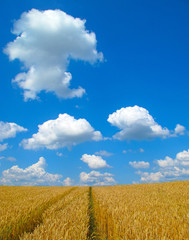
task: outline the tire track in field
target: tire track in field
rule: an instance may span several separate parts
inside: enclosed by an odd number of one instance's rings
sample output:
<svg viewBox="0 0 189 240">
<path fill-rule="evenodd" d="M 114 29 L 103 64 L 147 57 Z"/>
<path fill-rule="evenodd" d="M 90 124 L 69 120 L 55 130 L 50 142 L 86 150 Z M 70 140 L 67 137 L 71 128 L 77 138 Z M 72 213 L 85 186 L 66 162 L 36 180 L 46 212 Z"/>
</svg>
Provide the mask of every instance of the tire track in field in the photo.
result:
<svg viewBox="0 0 189 240">
<path fill-rule="evenodd" d="M 64 219 L 66 219 L 67 214 L 72 213 L 72 209 L 69 207 L 75 203 L 75 206 L 78 205 L 78 200 L 81 198 L 85 197 L 86 199 L 88 190 L 87 188 L 84 192 L 79 188 L 78 187 L 75 191 L 68 195 L 60 201 L 58 203 L 54 204 L 44 212 L 43 217 L 43 222 L 35 228 L 33 232 L 29 233 L 26 233 L 20 237 L 20 240 L 28 240 L 49 239 L 54 239 L 51 234 L 52 234 L 51 230 L 53 229 L 53 234 L 55 233 L 55 239 L 68 239 L 74 240 L 76 238 L 69 238 L 69 233 L 71 228 L 70 224 L 72 224 L 72 220 L 68 219 L 67 218 L 67 222 L 63 221 L 56 220 L 59 219 L 60 214 L 64 214 L 64 211 L 68 211 L 66 209 L 70 208 L 69 213 L 67 213 Z M 58 231 L 56 235 L 56 232 L 58 228 L 61 233 L 61 225 L 67 229 L 66 234 L 63 230 L 62 235 L 61 235 Z M 86 225 L 85 229 L 86 231 L 86 235 L 84 236 L 87 236 L 87 231 L 88 227 L 87 225 L 87 221 L 86 219 Z M 88 206 L 88 200 L 87 198 L 84 204 L 84 205 Z M 76 223 L 76 227 L 74 224 L 74 228 L 75 226 L 77 231 L 78 228 Z M 79 225 L 82 225 L 82 222 L 78 222 Z M 57 235 L 62 237 L 61 238 L 57 238 Z M 82 240 L 87 238 L 81 238 L 81 240 Z M 76 216 L 75 215 L 74 219 L 78 217 Z M 62 221 L 63 222 L 65 223 L 62 225 Z M 57 223 L 55 224 L 50 224 L 52 223 Z M 80 233 L 76 236 L 78 237 Z M 72 218 L 73 216 L 74 215 L 70 216 Z M 70 231 L 74 231 L 73 229 Z"/>
<path fill-rule="evenodd" d="M 96 224 L 95 224 L 94 207 L 94 202 L 93 198 L 92 187 L 89 187 L 89 210 L 88 208 L 89 216 L 89 223 L 88 236 L 88 240 L 98 240 L 102 239 L 100 235 L 97 230 Z"/>
<path fill-rule="evenodd" d="M 43 223 L 43 219 L 42 216 L 45 211 L 54 204 L 56 203 L 67 195 L 69 194 L 77 188 L 78 187 L 74 187 L 69 190 L 65 192 L 50 200 L 38 207 L 34 210 L 28 215 L 27 216 L 23 215 L 17 222 L 9 224 L 4 231 L 0 232 L 0 240 L 19 240 L 21 235 L 26 232 L 27 233 L 32 233 L 38 225 L 42 224 Z"/>
<path fill-rule="evenodd" d="M 116 233 L 113 219 L 111 214 L 108 214 L 107 210 L 100 206 L 96 197 L 92 190 L 92 187 L 90 187 L 89 192 L 89 213 L 90 219 L 89 223 L 88 240 L 113 240 L 119 240 L 119 238 Z"/>
</svg>

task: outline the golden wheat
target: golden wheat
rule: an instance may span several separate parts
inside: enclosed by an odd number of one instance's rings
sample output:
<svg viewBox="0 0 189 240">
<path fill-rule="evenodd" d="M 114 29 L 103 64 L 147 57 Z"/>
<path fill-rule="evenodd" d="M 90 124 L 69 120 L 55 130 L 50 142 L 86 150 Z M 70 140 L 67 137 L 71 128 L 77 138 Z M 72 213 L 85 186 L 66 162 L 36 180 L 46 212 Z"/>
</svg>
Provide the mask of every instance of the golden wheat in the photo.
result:
<svg viewBox="0 0 189 240">
<path fill-rule="evenodd" d="M 0 239 L 18 239 L 19 235 L 26 231 L 32 231 L 35 227 L 35 226 L 41 222 L 41 216 L 44 211 L 55 202 L 62 198 L 66 194 L 70 192 L 74 188 L 68 187 L 52 187 L 54 188 L 48 187 L 7 187 L 3 186 L 5 187 L 0 187 L 0 193 L 1 191 L 0 198 Z"/>
<path fill-rule="evenodd" d="M 174 240 L 185 240 L 189 239 L 189 181 L 178 182 L 155 184 L 145 184 L 105 187 L 93 187 L 91 192 L 88 187 L 0 187 L 0 240 L 88 240 L 92 239 L 125 240 L 165 240 L 169 239 Z"/>
<path fill-rule="evenodd" d="M 51 207 L 43 214 L 43 223 L 37 227 L 33 233 L 29 234 L 25 234 L 19 239 L 24 240 L 45 240 L 49 239 L 56 240 L 87 240 L 88 228 L 89 224 L 88 205 L 88 187 L 80 187 L 75 191 L 66 196 Z"/>
<path fill-rule="evenodd" d="M 94 210 L 97 229 L 101 235 L 101 239 L 118 240 L 126 239 L 124 240 L 136 239 L 140 240 L 147 239 L 154 240 L 179 239 L 189 239 L 189 181 L 185 181 L 181 182 L 177 182 L 157 184 L 145 184 L 109 187 L 93 187 Z"/>
</svg>

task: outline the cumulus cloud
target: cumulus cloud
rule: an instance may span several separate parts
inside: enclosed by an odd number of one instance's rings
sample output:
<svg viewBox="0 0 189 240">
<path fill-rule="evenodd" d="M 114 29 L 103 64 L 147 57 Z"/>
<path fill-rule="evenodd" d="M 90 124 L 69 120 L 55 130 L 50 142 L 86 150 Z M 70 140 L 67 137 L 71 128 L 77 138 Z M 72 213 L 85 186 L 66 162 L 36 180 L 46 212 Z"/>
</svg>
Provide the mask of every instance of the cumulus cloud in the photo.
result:
<svg viewBox="0 0 189 240">
<path fill-rule="evenodd" d="M 175 128 L 175 134 L 178 135 L 184 135 L 186 130 L 187 129 L 183 126 L 179 124 L 177 124 Z"/>
<path fill-rule="evenodd" d="M 118 110 L 112 114 L 110 114 L 107 121 L 113 125 L 117 127 L 122 130 L 121 131 L 117 133 L 112 137 L 119 140 L 141 140 L 155 138 L 155 137 L 164 138 L 174 136 L 183 132 L 183 126 L 177 124 L 177 128 L 176 126 L 175 131 L 172 135 L 171 133 L 168 129 L 164 127 L 164 128 L 154 121 L 153 117 L 152 117 L 146 109 L 138 106 L 133 106 L 135 107 L 130 107 L 122 108 Z"/>
<path fill-rule="evenodd" d="M 168 156 L 166 156 L 164 160 L 157 160 L 158 165 L 163 168 L 165 167 L 174 166 L 175 162 L 173 159 Z"/>
<path fill-rule="evenodd" d="M 99 155 L 108 157 L 113 155 L 113 153 L 111 153 L 105 150 L 102 150 L 98 152 L 95 152 L 96 155 Z"/>
<path fill-rule="evenodd" d="M 177 154 L 175 159 L 172 158 L 168 156 L 165 157 L 165 159 L 161 159 L 156 161 L 158 167 L 157 172 L 143 172 L 139 171 L 138 173 L 141 177 L 140 181 L 143 182 L 160 182 L 165 181 L 180 180 L 184 180 L 188 179 L 189 175 L 189 149 L 188 151 L 184 151 L 180 152 Z"/>
<path fill-rule="evenodd" d="M 2 178 L 0 179 L 0 183 L 3 185 L 23 185 L 36 186 L 40 185 L 43 186 L 63 185 L 61 181 L 62 175 L 56 174 L 52 174 L 45 171 L 46 163 L 45 159 L 42 157 L 40 157 L 38 162 L 24 169 L 20 168 L 16 165 L 10 168 L 11 169 L 4 170 L 2 174 Z"/>
<path fill-rule="evenodd" d="M 101 156 L 92 155 L 84 154 L 83 156 L 82 154 L 81 160 L 86 163 L 88 164 L 89 168 L 94 169 L 99 169 L 111 167 L 105 162 L 107 161 L 103 160 Z"/>
<path fill-rule="evenodd" d="M 165 159 L 161 160 L 157 160 L 158 165 L 163 168 L 175 166 L 175 167 L 182 166 L 189 166 L 189 150 L 187 151 L 179 152 L 176 156 L 176 158 L 174 159 L 170 158 L 172 157 L 166 156 Z"/>
<path fill-rule="evenodd" d="M 18 125 L 15 123 L 11 123 L 0 121 L 0 142 L 4 140 L 5 139 L 11 138 L 15 137 L 17 133 L 27 131 L 27 129 L 23 128 L 24 127 Z M 0 145 L 4 147 L 8 145 L 5 144 L 4 145 Z"/>
<path fill-rule="evenodd" d="M 71 72 L 67 72 L 70 59 L 87 61 L 93 63 L 103 59 L 103 54 L 97 52 L 96 48 L 97 42 L 95 32 L 89 32 L 85 27 L 86 20 L 82 20 L 79 18 L 75 18 L 60 10 L 51 10 L 41 11 L 33 9 L 28 12 L 24 12 L 21 16 L 19 20 L 15 21 L 12 33 L 16 35 L 16 39 L 12 42 L 8 43 L 4 51 L 8 55 L 10 60 L 18 59 L 25 67 L 26 71 L 18 74 L 13 81 L 22 89 L 24 90 L 24 100 L 36 99 L 38 94 L 42 91 L 55 93 L 60 98 L 66 98 L 81 97 L 85 92 L 84 88 L 70 89 L 70 82 L 72 78 Z"/>
<path fill-rule="evenodd" d="M 74 181 L 69 177 L 68 177 L 63 181 L 64 185 L 65 186 L 72 186 Z"/>
<path fill-rule="evenodd" d="M 70 147 L 86 141 L 97 141 L 102 140 L 102 136 L 100 132 L 99 131 L 95 131 L 88 121 L 84 119 L 78 119 L 78 120 L 71 116 L 67 114 L 59 114 L 58 118 L 54 120 L 49 120 L 38 126 L 39 129 L 37 133 L 32 135 L 32 138 L 26 139 L 24 139 L 21 143 L 21 144 L 24 148 L 25 149 L 36 149 L 40 148 L 55 149 L 66 147 Z"/>
<path fill-rule="evenodd" d="M 130 160 L 129 164 L 134 168 L 149 168 L 150 165 L 149 162 L 141 161 L 137 161 L 139 162 L 135 161 L 131 162 Z"/>
<path fill-rule="evenodd" d="M 183 150 L 185 151 L 180 152 L 176 155 L 176 159 L 179 161 L 181 161 L 182 165 L 185 165 L 185 162 L 188 162 L 189 164 L 189 148 L 188 151 Z"/>
<path fill-rule="evenodd" d="M 0 144 L 0 152 L 6 150 L 8 148 L 8 144 L 6 143 L 4 144 Z"/>
<path fill-rule="evenodd" d="M 157 172 L 153 173 L 154 172 L 150 173 L 147 172 L 143 173 L 142 172 L 141 181 L 142 182 L 158 182 L 162 181 L 162 180 L 164 177 L 162 173 L 161 172 Z"/>
<path fill-rule="evenodd" d="M 112 174 L 108 173 L 101 173 L 97 171 L 92 171 L 89 173 L 81 172 L 80 175 L 80 179 L 81 185 L 87 185 L 102 186 L 115 185 L 116 183 L 116 181 L 114 179 Z"/>
</svg>

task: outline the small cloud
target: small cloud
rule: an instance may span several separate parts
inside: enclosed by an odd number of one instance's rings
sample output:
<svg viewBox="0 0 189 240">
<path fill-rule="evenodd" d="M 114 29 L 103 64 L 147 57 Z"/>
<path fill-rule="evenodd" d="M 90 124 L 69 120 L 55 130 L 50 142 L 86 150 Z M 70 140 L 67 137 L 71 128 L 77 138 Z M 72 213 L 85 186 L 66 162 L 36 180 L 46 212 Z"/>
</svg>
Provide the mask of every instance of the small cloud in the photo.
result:
<svg viewBox="0 0 189 240">
<path fill-rule="evenodd" d="M 143 153 L 144 151 L 145 150 L 141 148 L 140 147 L 139 152 Z"/>
<path fill-rule="evenodd" d="M 6 150 L 8 148 L 8 144 L 6 143 L 4 144 L 0 144 L 0 152 Z"/>
<path fill-rule="evenodd" d="M 103 160 L 101 156 L 92 155 L 84 154 L 81 159 L 82 161 L 88 164 L 89 168 L 94 169 L 98 169 L 107 168 L 111 167 L 105 162 L 107 161 Z"/>
<path fill-rule="evenodd" d="M 81 185 L 87 185 L 102 186 L 106 186 L 115 185 L 116 183 L 115 179 L 114 179 L 112 174 L 108 173 L 101 173 L 97 171 L 91 171 L 90 173 L 86 173 L 84 172 L 80 173 L 80 179 Z"/>
<path fill-rule="evenodd" d="M 132 153 L 135 152 L 131 149 L 126 149 L 128 150 L 123 150 L 122 153 L 124 154 L 128 153 Z"/>
<path fill-rule="evenodd" d="M 64 156 L 63 155 L 62 153 L 57 152 L 56 155 L 60 157 Z"/>
<path fill-rule="evenodd" d="M 141 148 L 137 150 L 134 150 L 130 149 L 124 150 L 122 152 L 123 154 L 130 153 L 134 153 L 141 152 L 141 153 L 145 151 Z"/>
<path fill-rule="evenodd" d="M 66 186 L 72 186 L 74 181 L 70 179 L 72 178 L 68 177 L 63 181 L 65 187 Z"/>
<path fill-rule="evenodd" d="M 141 182 L 158 182 L 162 181 L 163 178 L 163 174 L 160 172 L 151 173 L 145 172 L 146 173 L 142 173 L 141 180 Z"/>
<path fill-rule="evenodd" d="M 150 165 L 149 162 L 140 161 L 136 162 L 138 161 L 132 161 L 134 162 L 129 162 L 130 165 L 134 168 L 149 168 Z"/>
<path fill-rule="evenodd" d="M 175 128 L 175 135 L 184 135 L 186 130 L 187 129 L 183 126 L 179 124 L 177 124 Z"/>
<path fill-rule="evenodd" d="M 17 160 L 15 159 L 17 158 L 12 157 L 8 157 L 2 156 L 1 155 L 0 160 L 4 159 L 12 162 Z"/>
<path fill-rule="evenodd" d="M 105 150 L 102 150 L 98 152 L 95 152 L 96 155 L 99 155 L 108 157 L 113 155 L 113 153 L 111 153 Z"/>
<path fill-rule="evenodd" d="M 12 123 L 4 122 L 0 121 L 0 141 L 3 141 L 4 139 L 13 138 L 15 137 L 17 133 L 22 132 L 24 132 L 28 130 L 24 128 L 23 127 L 16 124 L 17 123 Z M 0 146 L 3 148 L 8 147 L 6 146 L 8 145 L 4 144 Z"/>
<path fill-rule="evenodd" d="M 12 157 L 7 157 L 6 159 L 9 161 L 16 161 L 16 158 Z"/>
</svg>

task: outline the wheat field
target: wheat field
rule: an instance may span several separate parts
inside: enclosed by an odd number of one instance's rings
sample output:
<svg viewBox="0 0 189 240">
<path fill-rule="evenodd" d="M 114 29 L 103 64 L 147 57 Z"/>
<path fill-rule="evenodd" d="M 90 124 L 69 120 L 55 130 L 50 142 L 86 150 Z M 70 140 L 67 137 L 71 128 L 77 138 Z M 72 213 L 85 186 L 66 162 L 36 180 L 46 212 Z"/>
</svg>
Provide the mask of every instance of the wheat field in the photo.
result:
<svg viewBox="0 0 189 240">
<path fill-rule="evenodd" d="M 123 185 L 107 187 L 14 187 L 0 186 L 0 240 L 12 240 L 16 239 L 27 240 L 85 240 L 92 239 L 103 240 L 107 239 L 112 240 L 128 240 L 135 239 L 139 240 L 148 239 L 152 240 L 181 239 L 185 240 L 189 239 L 189 181 L 149 184 Z"/>
</svg>

